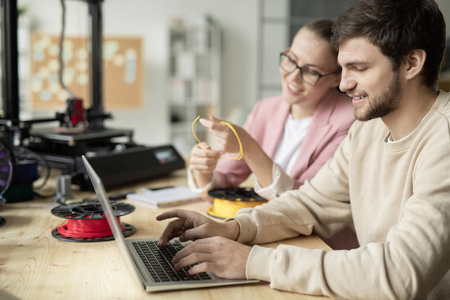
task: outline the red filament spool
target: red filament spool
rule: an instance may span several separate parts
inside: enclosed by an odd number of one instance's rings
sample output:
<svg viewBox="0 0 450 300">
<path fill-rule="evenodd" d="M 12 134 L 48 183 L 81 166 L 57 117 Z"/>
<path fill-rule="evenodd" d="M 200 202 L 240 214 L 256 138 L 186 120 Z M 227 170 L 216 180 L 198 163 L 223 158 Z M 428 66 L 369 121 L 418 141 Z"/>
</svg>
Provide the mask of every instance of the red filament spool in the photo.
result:
<svg viewBox="0 0 450 300">
<path fill-rule="evenodd" d="M 52 209 L 52 214 L 58 217 L 64 218 L 68 221 L 60 226 L 52 230 L 52 236 L 59 240 L 71 242 L 100 242 L 114 240 L 114 237 L 99 201 L 93 200 L 86 200 L 80 203 L 65 205 L 61 205 Z M 124 237 L 128 237 L 136 232 L 136 228 L 129 224 L 120 222 L 120 217 L 128 214 L 134 211 L 135 207 L 132 205 L 117 201 L 111 201 L 114 217 L 116 217 Z"/>
<path fill-rule="evenodd" d="M 68 219 L 67 223 L 63 225 L 57 229 L 60 234 L 66 237 L 79 238 L 90 238 L 105 237 L 113 235 L 113 234 L 106 219 L 80 220 L 76 220 Z M 116 217 L 119 223 L 122 232 L 125 231 L 125 226 L 120 222 L 120 218 Z"/>
</svg>

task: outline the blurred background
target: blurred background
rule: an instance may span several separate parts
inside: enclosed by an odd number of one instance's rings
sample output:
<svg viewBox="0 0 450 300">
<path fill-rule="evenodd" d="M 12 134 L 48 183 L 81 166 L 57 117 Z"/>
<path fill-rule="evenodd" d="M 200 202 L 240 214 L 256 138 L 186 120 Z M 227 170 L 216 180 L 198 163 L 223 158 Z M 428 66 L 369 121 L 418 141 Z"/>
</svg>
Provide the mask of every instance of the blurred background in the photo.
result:
<svg viewBox="0 0 450 300">
<path fill-rule="evenodd" d="M 258 99 L 278 94 L 281 90 L 278 66 L 278 54 L 287 47 L 298 28 L 311 20 L 319 18 L 334 18 L 353 4 L 355 0 L 226 0 L 106 0 L 102 2 L 103 50 L 103 98 L 105 110 L 112 114 L 112 118 L 105 121 L 108 126 L 132 129 L 135 142 L 147 145 L 173 144 L 182 155 L 188 155 L 195 141 L 191 131 L 191 123 L 198 116 L 207 117 L 208 113 L 243 126 L 246 115 Z M 18 25 L 20 119 L 52 117 L 57 111 L 65 111 L 68 94 L 58 82 L 60 39 L 62 27 L 62 6 L 60 0 L 18 0 L 19 18 Z M 65 5 L 65 33 L 63 57 L 64 66 L 63 81 L 89 107 L 90 96 L 89 59 L 91 46 L 89 39 L 92 31 L 86 1 L 66 0 Z M 440 80 L 441 88 L 450 90 L 450 58 L 447 54 Z M 447 24 L 450 24 L 450 2 L 446 0 L 436 0 L 445 16 Z M 208 138 L 198 125 L 198 134 L 201 140 Z"/>
</svg>

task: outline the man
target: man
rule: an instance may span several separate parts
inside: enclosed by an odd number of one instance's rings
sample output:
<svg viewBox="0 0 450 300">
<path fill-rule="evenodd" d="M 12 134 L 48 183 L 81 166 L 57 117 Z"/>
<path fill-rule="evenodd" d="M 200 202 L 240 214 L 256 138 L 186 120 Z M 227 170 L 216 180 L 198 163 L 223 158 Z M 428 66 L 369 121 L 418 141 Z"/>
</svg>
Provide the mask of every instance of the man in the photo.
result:
<svg viewBox="0 0 450 300">
<path fill-rule="evenodd" d="M 254 209 L 242 209 L 235 217 L 220 224 L 193 212 L 175 210 L 161 214 L 157 220 L 179 217 L 168 225 L 161 237 L 160 245 L 164 246 L 168 239 L 179 236 L 181 240 L 197 240 L 176 255 L 173 262 L 177 268 L 195 264 L 191 272 L 211 271 L 222 277 L 235 278 L 256 278 L 269 281 L 273 288 L 309 294 L 355 299 L 424 299 L 450 268 L 450 95 L 435 88 L 445 45 L 445 21 L 434 0 L 361 0 L 338 18 L 334 27 L 333 43 L 339 50 L 338 62 L 343 67 L 340 89 L 352 97 L 356 122 L 334 156 L 317 174 L 313 179 L 297 190 L 284 193 L 280 197 Z M 258 246 L 249 247 L 240 243 L 263 243 L 315 232 L 324 237 L 331 235 L 353 221 L 360 245 L 358 249 L 325 252 L 284 245 L 269 249 Z"/>
</svg>

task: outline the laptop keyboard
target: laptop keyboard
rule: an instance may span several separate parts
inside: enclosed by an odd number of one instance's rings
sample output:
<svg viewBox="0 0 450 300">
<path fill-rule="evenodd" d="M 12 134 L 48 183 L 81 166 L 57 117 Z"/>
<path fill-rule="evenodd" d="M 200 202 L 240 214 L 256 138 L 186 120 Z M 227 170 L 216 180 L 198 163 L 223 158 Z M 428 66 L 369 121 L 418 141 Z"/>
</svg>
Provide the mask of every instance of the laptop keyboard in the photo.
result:
<svg viewBox="0 0 450 300">
<path fill-rule="evenodd" d="M 144 264 L 150 273 L 155 282 L 186 281 L 211 280 L 211 277 L 205 272 L 192 275 L 188 274 L 188 270 L 192 267 L 190 266 L 186 267 L 177 271 L 171 262 L 176 253 L 182 249 L 183 245 L 178 240 L 174 240 L 167 243 L 166 247 L 162 248 L 159 248 L 156 241 L 134 242 L 132 243 L 138 254 L 141 258 Z"/>
</svg>

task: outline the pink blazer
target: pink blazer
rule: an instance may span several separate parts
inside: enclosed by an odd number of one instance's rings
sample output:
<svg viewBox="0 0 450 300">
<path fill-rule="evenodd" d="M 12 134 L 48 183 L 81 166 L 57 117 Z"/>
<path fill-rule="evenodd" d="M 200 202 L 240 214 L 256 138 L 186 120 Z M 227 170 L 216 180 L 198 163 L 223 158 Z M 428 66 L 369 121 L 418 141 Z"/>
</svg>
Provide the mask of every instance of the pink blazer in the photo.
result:
<svg viewBox="0 0 450 300">
<path fill-rule="evenodd" d="M 305 137 L 301 145 L 300 151 L 294 167 L 289 175 L 294 179 L 294 189 L 298 188 L 307 179 L 311 179 L 325 163 L 329 159 L 333 156 L 338 146 L 347 134 L 349 128 L 354 121 L 353 108 L 350 98 L 336 90 L 330 90 L 315 111 Z M 259 144 L 269 157 L 274 157 L 284 131 L 284 127 L 290 111 L 290 106 L 279 96 L 259 100 L 252 111 L 248 116 L 244 127 Z M 250 175 L 251 171 L 244 160 L 229 160 L 221 159 L 215 171 L 219 181 L 219 188 L 239 186 Z"/>
</svg>

